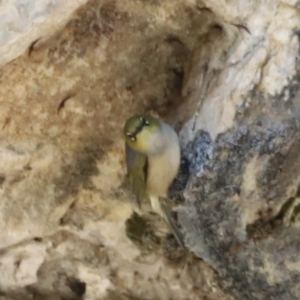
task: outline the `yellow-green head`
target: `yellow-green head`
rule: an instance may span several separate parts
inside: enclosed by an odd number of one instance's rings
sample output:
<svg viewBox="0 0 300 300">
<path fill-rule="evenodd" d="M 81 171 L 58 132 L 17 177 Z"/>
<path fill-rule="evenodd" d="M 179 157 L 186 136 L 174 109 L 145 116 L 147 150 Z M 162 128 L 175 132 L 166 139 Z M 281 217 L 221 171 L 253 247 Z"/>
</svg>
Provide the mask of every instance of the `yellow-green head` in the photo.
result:
<svg viewBox="0 0 300 300">
<path fill-rule="evenodd" d="M 153 148 L 156 146 L 157 134 L 159 134 L 161 129 L 161 124 L 159 120 L 151 116 L 147 115 L 135 115 L 127 120 L 124 127 L 123 131 L 125 140 L 130 147 L 134 150 L 138 152 L 147 154 L 152 152 Z"/>
</svg>

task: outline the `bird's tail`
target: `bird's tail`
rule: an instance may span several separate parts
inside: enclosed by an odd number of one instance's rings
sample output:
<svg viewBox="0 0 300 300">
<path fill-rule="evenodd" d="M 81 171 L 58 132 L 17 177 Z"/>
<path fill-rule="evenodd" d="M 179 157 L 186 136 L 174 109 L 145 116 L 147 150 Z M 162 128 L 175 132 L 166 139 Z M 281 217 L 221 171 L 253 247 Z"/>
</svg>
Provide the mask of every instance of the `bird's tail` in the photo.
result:
<svg viewBox="0 0 300 300">
<path fill-rule="evenodd" d="M 181 247 L 184 248 L 184 240 L 183 235 L 176 224 L 171 215 L 171 211 L 160 203 L 159 198 L 155 196 L 150 196 L 149 199 L 150 197 L 151 204 L 153 211 L 160 215 L 166 222 L 169 226 L 174 236 L 178 242 Z"/>
</svg>

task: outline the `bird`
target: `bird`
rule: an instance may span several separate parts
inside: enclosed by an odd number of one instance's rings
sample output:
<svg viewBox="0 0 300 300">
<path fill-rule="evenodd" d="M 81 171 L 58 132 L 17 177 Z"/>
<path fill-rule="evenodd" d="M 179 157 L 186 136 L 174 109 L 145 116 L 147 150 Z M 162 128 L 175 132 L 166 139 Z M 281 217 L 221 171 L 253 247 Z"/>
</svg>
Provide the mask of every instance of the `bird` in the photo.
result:
<svg viewBox="0 0 300 300">
<path fill-rule="evenodd" d="M 137 199 L 139 207 L 142 199 L 149 199 L 153 211 L 162 217 L 169 226 L 173 234 L 181 247 L 184 248 L 184 243 L 182 234 L 177 226 L 171 216 L 171 212 L 161 203 L 160 199 L 166 197 L 170 186 L 177 175 L 180 165 L 181 156 L 179 139 L 177 134 L 173 128 L 162 120 L 146 114 L 141 114 L 130 117 L 126 122 L 123 129 L 123 133 L 125 141 L 125 151 L 127 170 L 130 186 Z"/>
</svg>

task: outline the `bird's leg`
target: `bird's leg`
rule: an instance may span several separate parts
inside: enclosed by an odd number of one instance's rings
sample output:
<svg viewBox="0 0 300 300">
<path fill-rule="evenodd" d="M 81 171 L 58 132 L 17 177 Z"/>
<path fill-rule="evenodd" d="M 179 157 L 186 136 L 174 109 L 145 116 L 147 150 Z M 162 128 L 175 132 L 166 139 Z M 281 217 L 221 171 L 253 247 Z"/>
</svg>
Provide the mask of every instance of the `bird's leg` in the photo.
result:
<svg viewBox="0 0 300 300">
<path fill-rule="evenodd" d="M 163 210 L 162 209 L 159 199 L 159 197 L 155 196 L 149 196 L 151 204 L 152 210 L 163 218 L 165 219 L 165 215 Z"/>
</svg>

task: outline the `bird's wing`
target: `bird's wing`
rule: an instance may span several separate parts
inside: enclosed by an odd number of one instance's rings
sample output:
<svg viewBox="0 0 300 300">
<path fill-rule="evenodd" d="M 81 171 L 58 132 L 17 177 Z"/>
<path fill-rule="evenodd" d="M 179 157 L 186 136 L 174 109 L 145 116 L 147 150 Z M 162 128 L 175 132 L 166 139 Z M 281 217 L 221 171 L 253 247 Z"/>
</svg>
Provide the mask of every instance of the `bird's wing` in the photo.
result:
<svg viewBox="0 0 300 300">
<path fill-rule="evenodd" d="M 126 162 L 127 166 L 127 170 L 129 177 L 131 188 L 137 199 L 138 205 L 141 206 L 141 201 L 145 196 L 146 184 L 148 168 L 148 160 L 146 155 L 137 152 L 130 148 L 126 142 L 125 144 Z"/>
</svg>

